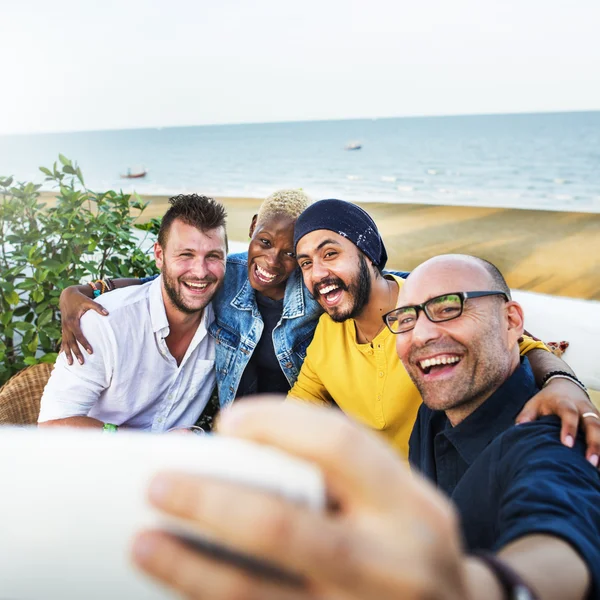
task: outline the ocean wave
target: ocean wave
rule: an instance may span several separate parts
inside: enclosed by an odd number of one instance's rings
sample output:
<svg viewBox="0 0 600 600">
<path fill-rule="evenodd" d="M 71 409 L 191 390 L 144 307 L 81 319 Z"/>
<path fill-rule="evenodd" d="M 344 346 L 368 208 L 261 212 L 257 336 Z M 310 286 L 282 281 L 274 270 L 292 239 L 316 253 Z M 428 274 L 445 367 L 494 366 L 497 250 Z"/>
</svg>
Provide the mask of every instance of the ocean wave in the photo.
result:
<svg viewBox="0 0 600 600">
<path fill-rule="evenodd" d="M 549 115 L 466 117 L 437 119 L 388 119 L 380 122 L 360 121 L 360 137 L 369 140 L 367 153 L 343 153 L 331 139 L 349 139 L 348 122 L 332 121 L 231 126 L 166 128 L 159 132 L 154 129 L 0 138 L 0 175 L 14 174 L 16 180 L 42 182 L 43 176 L 34 166 L 52 164 L 60 151 L 79 163 L 91 191 L 113 190 L 165 196 L 194 192 L 220 197 L 263 198 L 279 188 L 303 188 L 312 198 L 341 197 L 349 200 L 484 205 L 507 207 L 600 212 L 600 173 L 595 169 L 600 132 L 600 112 Z M 142 181 L 124 180 L 118 176 L 127 166 L 139 163 L 147 166 L 149 173 Z M 592 132 L 587 140 L 581 139 L 581 131 Z M 46 183 L 43 189 L 53 191 Z"/>
</svg>

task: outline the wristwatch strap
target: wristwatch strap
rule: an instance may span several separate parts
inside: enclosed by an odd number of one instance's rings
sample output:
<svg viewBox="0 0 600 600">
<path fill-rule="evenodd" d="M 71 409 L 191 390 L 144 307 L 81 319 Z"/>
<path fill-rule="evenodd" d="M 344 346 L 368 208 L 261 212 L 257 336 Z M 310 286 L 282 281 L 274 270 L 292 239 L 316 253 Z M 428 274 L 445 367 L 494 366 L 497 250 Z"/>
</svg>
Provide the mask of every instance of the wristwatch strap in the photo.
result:
<svg viewBox="0 0 600 600">
<path fill-rule="evenodd" d="M 494 574 L 503 590 L 504 594 L 505 600 L 539 600 L 539 597 L 514 569 L 495 555 L 488 552 L 475 552 L 474 556 L 486 564 L 486 565 Z"/>
</svg>

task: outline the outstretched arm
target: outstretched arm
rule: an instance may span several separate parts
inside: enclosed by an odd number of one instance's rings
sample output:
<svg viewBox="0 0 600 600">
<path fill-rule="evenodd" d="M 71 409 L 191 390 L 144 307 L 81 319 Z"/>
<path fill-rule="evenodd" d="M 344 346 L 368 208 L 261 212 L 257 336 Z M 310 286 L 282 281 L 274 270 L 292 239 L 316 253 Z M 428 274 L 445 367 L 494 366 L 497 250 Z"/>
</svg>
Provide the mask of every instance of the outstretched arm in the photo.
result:
<svg viewBox="0 0 600 600">
<path fill-rule="evenodd" d="M 273 581 L 215 560 L 182 544 L 174 537 L 161 532 L 147 532 L 138 537 L 134 550 L 135 561 L 143 570 L 188 598 L 290 600 L 326 598 L 394 600 L 401 598 L 438 598 L 442 600 L 465 599 L 458 521 L 451 506 L 434 488 L 409 472 L 394 450 L 368 431 L 362 429 L 337 412 L 293 402 L 272 402 L 256 399 L 247 404 L 251 411 L 239 410 L 243 404 L 223 413 L 219 428 L 222 433 L 270 445 L 320 465 L 330 492 L 330 506 L 322 513 L 302 507 L 276 496 L 206 478 L 173 473 L 160 475 L 151 487 L 150 500 L 156 507 L 193 525 L 202 523 L 202 531 L 222 546 L 275 565 L 306 585 L 294 587 L 280 581 Z"/>
<path fill-rule="evenodd" d="M 530 535 L 519 539 L 502 549 L 498 554 L 499 558 L 525 581 L 537 594 L 539 599 L 548 600 L 585 599 L 590 579 L 585 564 L 569 544 L 556 537 L 548 535 Z M 503 600 L 507 597 L 499 584 L 499 580 L 486 563 L 476 557 L 467 557 L 466 562 L 467 586 L 469 590 L 468 597 L 472 600 L 482 599 L 489 600 Z M 560 577 L 547 576 L 550 573 L 561 573 Z"/>
<path fill-rule="evenodd" d="M 149 500 L 155 507 L 202 530 L 223 546 L 274 565 L 295 576 L 302 583 L 294 588 L 218 561 L 181 543 L 178 539 L 163 532 L 146 532 L 137 538 L 134 548 L 134 560 L 146 572 L 187 597 L 220 600 L 243 598 L 314 600 L 321 597 L 351 600 L 396 600 L 400 598 L 438 598 L 442 600 L 500 600 L 504 597 L 496 575 L 481 561 L 464 555 L 455 510 L 441 494 L 416 474 L 411 475 L 405 465 L 385 443 L 338 413 L 296 403 L 258 400 L 237 405 L 223 413 L 218 429 L 224 434 L 267 444 L 319 465 L 327 486 L 329 506 L 320 514 L 279 498 L 237 485 L 180 473 L 162 473 L 152 484 Z M 590 580 L 584 563 L 570 546 L 551 536 L 527 536 L 502 549 L 500 555 L 545 600 L 580 600 Z"/>
</svg>

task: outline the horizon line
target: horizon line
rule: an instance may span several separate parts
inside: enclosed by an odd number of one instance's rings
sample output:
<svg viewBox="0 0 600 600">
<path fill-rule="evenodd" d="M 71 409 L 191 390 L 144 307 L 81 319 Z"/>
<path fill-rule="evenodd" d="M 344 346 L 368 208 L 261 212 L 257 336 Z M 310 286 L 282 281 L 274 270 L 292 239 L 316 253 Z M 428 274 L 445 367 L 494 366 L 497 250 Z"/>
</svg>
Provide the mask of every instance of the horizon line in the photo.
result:
<svg viewBox="0 0 600 600">
<path fill-rule="evenodd" d="M 274 125 L 298 123 L 321 122 L 367 121 L 401 119 L 437 119 L 463 117 L 521 116 L 534 115 L 575 114 L 600 112 L 600 109 L 575 109 L 571 110 L 510 111 L 506 112 L 460 113 L 436 114 L 420 114 L 396 116 L 377 116 L 334 118 L 310 118 L 269 121 L 249 121 L 204 123 L 173 125 L 149 125 L 119 128 L 112 127 L 101 129 L 53 130 L 51 131 L 0 133 L 0 137 L 70 134 L 135 131 L 157 129 L 170 129 L 200 127 L 216 127 L 258 125 Z"/>
</svg>

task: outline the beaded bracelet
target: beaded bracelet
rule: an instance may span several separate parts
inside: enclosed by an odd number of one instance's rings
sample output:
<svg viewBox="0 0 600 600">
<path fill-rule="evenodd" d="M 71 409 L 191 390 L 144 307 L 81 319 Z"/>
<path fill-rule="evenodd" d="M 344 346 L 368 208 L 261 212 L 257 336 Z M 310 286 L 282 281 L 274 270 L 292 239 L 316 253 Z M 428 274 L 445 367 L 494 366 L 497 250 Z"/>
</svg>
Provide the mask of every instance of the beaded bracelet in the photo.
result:
<svg viewBox="0 0 600 600">
<path fill-rule="evenodd" d="M 96 286 L 96 282 L 88 282 L 88 285 L 92 288 L 93 294 L 93 298 L 97 298 L 102 293 L 100 289 Z"/>
<path fill-rule="evenodd" d="M 94 298 L 96 298 L 100 295 L 115 289 L 114 283 L 112 279 L 107 278 L 103 280 L 99 279 L 92 282 L 88 282 L 88 284 L 92 289 Z"/>
<path fill-rule="evenodd" d="M 580 388 L 586 395 L 591 402 L 591 399 L 586 387 L 577 377 L 565 371 L 551 371 L 544 376 L 542 384 L 542 389 L 548 385 L 551 380 L 560 378 L 570 380 Z"/>
<path fill-rule="evenodd" d="M 103 280 L 100 279 L 95 282 L 98 284 L 100 284 L 101 290 L 101 294 L 104 294 L 107 290 L 108 292 L 108 287 L 104 280 Z"/>
</svg>

